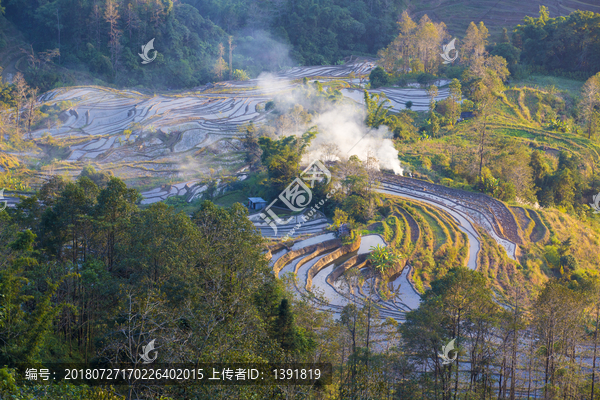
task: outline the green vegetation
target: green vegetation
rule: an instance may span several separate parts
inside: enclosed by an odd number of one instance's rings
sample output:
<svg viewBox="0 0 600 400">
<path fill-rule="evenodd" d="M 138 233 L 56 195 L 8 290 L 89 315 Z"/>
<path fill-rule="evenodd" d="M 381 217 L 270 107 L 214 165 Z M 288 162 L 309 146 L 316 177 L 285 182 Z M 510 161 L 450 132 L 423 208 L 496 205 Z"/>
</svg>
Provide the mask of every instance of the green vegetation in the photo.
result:
<svg viewBox="0 0 600 400">
<path fill-rule="evenodd" d="M 308 131 L 299 138 L 292 136 L 288 136 L 278 140 L 273 140 L 267 137 L 262 137 L 257 141 L 262 151 L 262 163 L 267 169 L 269 177 L 268 186 L 278 193 L 287 187 L 296 177 L 299 169 L 299 165 L 302 156 L 308 148 L 311 140 L 317 133 L 313 131 Z"/>
<path fill-rule="evenodd" d="M 188 87 L 216 79 L 244 80 L 290 63 L 273 37 L 288 43 L 295 61 L 313 64 L 335 63 L 350 54 L 379 52 L 379 65 L 370 74 L 370 88 L 417 82 L 427 88 L 428 111 L 394 111 L 384 93 L 365 91 L 364 129 L 388 130 L 405 168 L 414 178 L 488 195 L 506 203 L 516 222 L 514 235 L 520 241 L 515 261 L 480 226 L 477 272 L 467 269 L 469 240 L 452 216 L 428 203 L 377 194 L 383 173 L 376 156 L 341 155 L 335 143 L 317 143 L 323 133 L 313 126 L 321 114 L 345 103 L 341 90 L 351 85 L 343 79 L 326 82 L 299 80 L 295 88 L 260 104 L 261 124 L 245 126 L 237 133 L 248 176 L 243 182 L 211 170 L 204 198 L 190 203 L 182 196 L 141 208 L 139 193 L 111 174 L 86 166 L 74 181 L 54 175 L 15 208 L 0 211 L 0 366 L 0 398 L 49 399 L 61 398 L 116 399 L 127 395 L 127 389 L 28 385 L 16 380 L 11 367 L 17 362 L 109 362 L 138 355 L 140 346 L 155 338 L 174 362 L 331 362 L 334 366 L 333 384 L 328 388 L 287 386 L 150 388 L 139 397 L 200 399 L 243 398 L 401 399 L 506 398 L 532 390 L 526 380 L 537 381 L 533 398 L 587 398 L 597 396 L 596 370 L 581 363 L 597 365 L 600 294 L 600 221 L 589 205 L 598 190 L 600 101 L 599 14 L 576 12 L 567 17 L 551 18 L 546 7 L 495 41 L 484 22 L 471 22 L 459 42 L 461 55 L 455 65 L 444 65 L 437 54 L 448 38 L 446 26 L 423 15 L 416 21 L 403 12 L 396 33 L 395 20 L 403 6 L 400 2 L 288 1 L 277 3 L 194 0 L 74 2 L 59 0 L 31 5 L 18 0 L 6 3 L 2 29 L 31 27 L 24 38 L 36 43 L 16 65 L 24 71 L 0 87 L 0 188 L 25 190 L 45 167 L 63 162 L 76 139 L 57 139 L 49 135 L 27 141 L 32 130 L 64 120 L 72 103 L 37 104 L 38 88 L 43 90 L 84 79 L 100 78 L 114 85 L 154 87 Z M 339 320 L 317 309 L 308 299 L 297 297 L 273 275 L 264 254 L 265 246 L 242 205 L 250 195 L 273 200 L 299 175 L 304 156 L 314 150 L 331 171 L 332 181 L 312 186 L 312 200 L 343 235 L 342 244 L 354 243 L 360 233 L 380 233 L 389 246 L 372 248 L 368 259 L 375 272 L 367 300 L 338 308 Z M 390 297 L 388 283 L 408 264 L 412 267 L 409 278 L 423 296 L 421 306 L 405 314 L 403 323 L 380 317 L 371 296 Z M 140 44 L 155 36 L 158 55 L 155 63 L 143 68 L 136 57 Z M 456 339 L 458 362 L 443 366 L 437 353 L 452 339 Z M 41 163 L 31 167 L 20 154 L 42 151 Z M 361 285 L 366 278 L 358 269 L 347 274 Z M 156 177 L 145 184 L 157 186 L 175 178 Z M 207 160 L 227 160 L 225 154 L 204 154 Z M 217 193 L 217 178 L 230 187 Z M 448 87 L 432 84 L 440 78 L 448 78 Z M 436 102 L 439 92 L 447 90 L 449 97 Z M 510 221 L 499 221 L 500 228 L 510 230 Z M 427 0 L 413 6 L 423 12 Z M 63 169 L 77 176 L 72 165 Z M 465 9 L 479 10 L 469 2 Z"/>
<path fill-rule="evenodd" d="M 567 277 L 575 271 L 597 270 L 598 259 L 586 246 L 597 241 L 597 221 L 588 204 L 597 190 L 597 173 L 599 162 L 597 138 L 599 83 L 597 76 L 592 76 L 584 83 L 562 78 L 522 77 L 515 63 L 487 42 L 487 30 L 483 24 L 470 24 L 463 44 L 459 78 L 451 80 L 450 97 L 444 101 L 432 102 L 427 115 L 415 115 L 414 123 L 422 134 L 398 137 L 396 147 L 414 176 L 448 186 L 486 193 L 503 201 L 526 206 L 518 212 L 523 240 L 522 253 L 517 262 L 510 260 L 492 239 L 481 232 L 483 240 L 478 262 L 479 268 L 500 292 L 504 292 L 511 284 L 517 271 L 522 270 L 530 290 L 550 277 Z M 432 278 L 443 276 L 444 270 L 432 250 L 447 249 L 445 245 L 433 239 L 453 237 L 453 229 L 441 230 L 439 221 L 433 218 L 430 212 L 419 213 L 420 207 L 405 207 L 405 211 L 413 217 L 425 239 L 416 242 L 416 250 L 411 262 L 415 266 L 414 277 L 415 285 L 426 289 Z M 402 23 L 407 26 L 392 45 L 380 54 L 383 63 L 388 56 L 397 61 L 389 66 L 389 79 L 398 81 L 409 77 L 404 71 L 403 57 L 421 57 L 413 44 L 426 31 L 427 19 L 416 25 L 405 15 Z M 570 238 L 581 243 L 586 250 L 577 249 L 561 254 L 558 247 L 549 243 L 561 243 Z M 473 110 L 474 118 L 456 123 L 457 103 L 463 98 L 462 110 Z M 431 64 L 431 71 L 442 76 L 453 71 Z M 512 70 L 518 79 L 513 85 L 507 85 L 507 78 Z M 564 222 L 556 218 L 557 213 L 571 224 L 572 229 L 564 229 Z M 542 8 L 540 18 L 528 21 L 541 26 L 544 12 Z M 437 88 L 431 86 L 429 91 L 431 98 L 435 96 Z"/>
<path fill-rule="evenodd" d="M 388 248 L 379 245 L 372 247 L 368 259 L 370 260 L 372 267 L 376 270 L 383 276 L 390 270 L 392 270 L 399 261 L 401 256 L 395 253 Z"/>
<path fill-rule="evenodd" d="M 3 344 L 0 348 L 0 363 L 8 366 L 16 362 L 75 362 L 94 361 L 99 353 L 111 360 L 122 359 L 124 348 L 135 343 L 137 347 L 152 338 L 162 342 L 162 352 L 172 345 L 174 353 L 181 354 L 180 363 L 188 359 L 187 353 L 196 360 L 299 360 L 314 348 L 313 334 L 297 327 L 283 289 L 270 272 L 262 253 L 263 242 L 247 218 L 247 211 L 237 203 L 227 210 L 205 201 L 191 218 L 162 203 L 155 204 L 143 210 L 137 208 L 138 193 L 113 176 L 99 186 L 85 175 L 74 183 L 55 178 L 41 188 L 35 196 L 23 201 L 16 210 L 1 212 L 0 235 L 3 239 L 0 273 L 0 337 Z M 156 327 L 140 336 L 139 329 L 145 323 Z M 208 323 L 212 326 L 209 333 L 204 330 Z"/>
<path fill-rule="evenodd" d="M 394 134 L 398 151 L 416 174 L 446 185 L 481 191 L 504 201 L 538 203 L 543 206 L 554 206 L 579 215 L 588 212 L 589 199 L 597 190 L 594 186 L 596 169 L 600 161 L 596 139 L 600 105 L 600 77 L 592 75 L 583 86 L 562 78 L 545 88 L 524 86 L 532 80 L 520 80 L 513 86 L 506 86 L 510 72 L 521 77 L 516 68 L 528 64 L 528 59 L 513 59 L 490 43 L 488 30 L 483 23 L 469 25 L 461 47 L 460 65 L 453 67 L 443 66 L 439 58 L 428 60 L 426 48 L 419 45 L 424 37 L 434 44 L 444 39 L 443 27 L 433 23 L 425 15 L 417 24 L 404 12 L 400 25 L 400 33 L 392 44 L 380 52 L 380 64 L 385 68 L 373 70 L 375 82 L 399 82 L 411 78 L 416 72 L 409 64 L 417 60 L 422 64 L 424 73 L 450 77 L 456 75 L 449 85 L 450 96 L 442 101 L 434 101 L 439 89 L 431 85 L 427 91 L 432 98 L 428 115 L 416 114 L 407 111 L 380 119 Z M 522 51 L 524 35 L 537 34 L 538 41 L 544 29 L 556 29 L 568 20 L 583 27 L 593 15 L 574 13 L 567 19 L 548 19 L 546 9 L 542 6 L 539 18 L 528 18 L 525 25 L 517 27 L 513 36 L 514 46 Z M 472 110 L 475 118 L 456 123 L 461 110 Z M 418 128 L 411 130 L 392 123 L 400 119 Z M 512 46 L 506 34 L 501 45 Z M 599 33 L 594 30 L 593 37 Z"/>
<path fill-rule="evenodd" d="M 520 50 L 521 61 L 538 72 L 559 73 L 571 77 L 586 78 L 600 70 L 600 59 L 597 54 L 600 47 L 600 31 L 596 29 L 575 29 L 584 26 L 596 26 L 600 20 L 600 14 L 582 11 L 575 11 L 566 17 L 550 18 L 548 8 L 541 6 L 539 18 L 526 17 L 523 24 L 516 27 L 513 32 L 512 37 L 513 45 Z M 552 49 L 551 56 L 548 50 Z"/>
<path fill-rule="evenodd" d="M 64 0 L 32 4 L 20 0 L 4 3 L 4 17 L 0 16 L 0 32 L 8 32 L 16 27 L 25 35 L 20 43 L 11 43 L 28 50 L 19 63 L 30 84 L 43 90 L 84 81 L 104 82 L 121 86 L 137 86 L 149 88 L 170 88 L 193 87 L 210 81 L 226 79 L 245 80 L 265 70 L 275 70 L 296 63 L 307 65 L 335 64 L 351 54 L 373 54 L 392 39 L 396 17 L 404 3 L 398 0 L 387 2 L 356 2 L 324 0 L 316 3 L 291 1 L 276 3 L 236 0 L 231 2 L 192 0 L 183 2 L 168 0 L 112 0 L 97 2 L 71 2 Z M 142 65 L 138 56 L 141 47 L 153 38 L 155 50 L 147 55 L 157 58 L 153 63 Z M 3 38 L 0 44 L 0 52 L 8 46 Z"/>
</svg>

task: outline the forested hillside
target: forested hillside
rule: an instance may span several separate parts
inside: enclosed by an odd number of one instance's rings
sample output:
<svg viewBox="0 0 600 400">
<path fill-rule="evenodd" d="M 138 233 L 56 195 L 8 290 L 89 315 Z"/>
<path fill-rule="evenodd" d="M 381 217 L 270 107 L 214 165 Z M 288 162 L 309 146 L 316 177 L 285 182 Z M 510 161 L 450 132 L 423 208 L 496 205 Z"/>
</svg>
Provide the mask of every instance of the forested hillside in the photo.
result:
<svg viewBox="0 0 600 400">
<path fill-rule="evenodd" d="M 492 28 L 493 42 L 497 41 L 502 27 L 510 27 L 537 10 L 537 6 L 527 6 L 523 1 L 511 8 L 509 18 L 498 18 L 498 9 L 507 6 L 497 3 L 470 1 L 453 4 L 445 1 L 437 8 L 425 1 L 384 0 L 255 1 L 161 0 L 53 1 L 3 0 L 0 14 L 0 61 L 5 73 L 27 72 L 28 81 L 42 90 L 78 83 L 97 83 L 160 88 L 188 88 L 216 80 L 253 77 L 264 71 L 275 71 L 290 65 L 319 65 L 340 63 L 348 55 L 374 55 L 394 39 L 401 13 L 406 10 L 417 17 L 427 14 L 435 22 L 445 21 L 451 35 L 460 37 L 470 21 L 482 21 Z M 586 59 L 571 63 L 567 70 L 582 66 L 585 71 L 593 69 L 595 46 L 593 37 L 582 40 L 578 33 L 568 31 L 569 21 L 550 20 L 547 27 L 529 28 L 519 34 L 525 47 L 529 38 L 546 42 L 551 49 L 553 45 L 585 43 L 588 48 Z M 548 50 L 541 46 L 522 55 L 524 60 L 535 65 L 565 62 L 569 55 Z M 151 65 L 141 65 L 138 53 L 154 37 L 158 58 Z M 572 10 L 568 7 L 558 7 L 547 1 L 551 16 L 566 15 Z M 595 23 L 591 13 L 569 18 L 588 19 L 591 27 Z M 583 9 L 598 10 L 593 5 L 580 2 L 576 5 Z M 540 61 L 539 52 L 549 60 Z M 504 55 L 511 49 L 501 49 Z M 241 71 L 234 77 L 234 70 Z"/>
<path fill-rule="evenodd" d="M 0 398 L 20 400 L 215 399 L 431 400 L 494 399 L 599 399 L 598 375 L 600 319 L 600 56 L 600 13 L 564 10 L 585 0 L 554 2 L 505 28 L 487 23 L 490 9 L 513 7 L 515 15 L 531 5 L 505 2 L 283 0 L 268 2 L 202 0 L 2 1 L 0 55 L 6 80 L 0 84 L 0 196 L 0 248 Z M 162 363 L 330 363 L 334 372 L 330 383 L 301 386 L 288 382 L 249 386 L 157 385 L 88 386 L 28 379 L 19 367 L 73 362 L 95 367 L 147 361 L 144 348 L 155 341 Z M 159 56 L 143 66 L 137 53 L 152 37 Z M 439 50 L 456 36 L 457 59 L 445 64 Z M 267 210 L 249 207 L 253 197 L 288 205 Z M 461 20 L 443 19 L 444 8 L 463 14 Z M 286 68 L 296 63 L 337 65 Z M 322 169 L 303 169 L 317 158 Z M 342 61 L 352 53 L 372 56 Z M 264 71 L 278 74 L 249 81 Z M 291 182 L 305 185 L 293 193 Z"/>
<path fill-rule="evenodd" d="M 221 65 L 231 63 L 234 69 L 244 70 L 254 77 L 264 70 L 275 71 L 295 63 L 308 65 L 333 64 L 352 54 L 373 54 L 390 40 L 394 33 L 396 16 L 400 13 L 402 1 L 338 2 L 330 1 L 312 2 L 253 2 L 239 1 L 225 2 L 192 0 L 180 2 L 165 0 L 76 2 L 60 0 L 45 2 L 12 0 L 4 3 L 4 18 L 0 19 L 5 32 L 0 43 L 0 51 L 25 52 L 17 65 L 23 69 L 28 66 L 37 71 L 31 75 L 31 82 L 43 89 L 95 78 L 122 86 L 169 87 L 192 87 L 207 82 L 231 77 L 223 74 Z M 158 58 L 152 65 L 141 65 L 138 55 L 142 46 L 154 37 Z M 9 22 L 24 34 L 23 42 L 7 35 Z M 50 59 L 56 67 L 47 69 Z"/>
</svg>

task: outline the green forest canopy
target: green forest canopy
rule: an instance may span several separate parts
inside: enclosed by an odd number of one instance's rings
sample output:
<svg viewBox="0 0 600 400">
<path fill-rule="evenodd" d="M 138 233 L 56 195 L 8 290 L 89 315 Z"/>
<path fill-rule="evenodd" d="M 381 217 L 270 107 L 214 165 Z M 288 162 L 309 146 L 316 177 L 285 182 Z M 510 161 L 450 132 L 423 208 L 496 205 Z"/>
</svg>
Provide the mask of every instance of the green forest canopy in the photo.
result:
<svg viewBox="0 0 600 400">
<path fill-rule="evenodd" d="M 44 1 L 10 0 L 3 3 L 5 19 L 0 17 L 0 52 L 18 53 L 24 50 L 27 60 L 20 61 L 19 66 L 28 69 L 27 81 L 43 90 L 77 82 L 91 81 L 95 78 L 122 86 L 167 87 L 192 87 L 218 79 L 234 79 L 233 71 L 239 69 L 237 77 L 254 76 L 265 70 L 276 70 L 293 64 L 310 65 L 335 64 L 350 55 L 374 55 L 390 43 L 405 26 L 401 17 L 407 6 L 403 0 L 308 0 L 271 2 L 247 1 L 185 0 L 179 3 L 168 0 Z M 513 43 L 506 43 L 507 36 L 489 39 L 492 53 L 503 56 L 511 63 L 520 62 L 548 72 L 568 72 L 584 79 L 597 70 L 600 64 L 598 14 L 587 11 L 577 11 L 566 17 L 550 18 L 546 8 L 539 18 L 526 17 L 523 24 L 514 29 L 507 27 Z M 158 55 L 156 61 L 147 65 L 141 65 L 138 55 L 142 46 L 153 38 Z M 437 48 L 441 40 L 449 39 L 441 23 L 438 30 L 444 34 L 429 44 Z M 233 39 L 231 68 L 229 72 L 229 39 Z M 18 29 L 24 38 L 19 39 L 8 23 Z M 421 39 L 425 40 L 432 31 L 427 25 L 427 33 Z M 429 61 L 425 60 L 425 71 L 430 71 Z M 61 68 L 52 68 L 53 63 Z"/>
</svg>

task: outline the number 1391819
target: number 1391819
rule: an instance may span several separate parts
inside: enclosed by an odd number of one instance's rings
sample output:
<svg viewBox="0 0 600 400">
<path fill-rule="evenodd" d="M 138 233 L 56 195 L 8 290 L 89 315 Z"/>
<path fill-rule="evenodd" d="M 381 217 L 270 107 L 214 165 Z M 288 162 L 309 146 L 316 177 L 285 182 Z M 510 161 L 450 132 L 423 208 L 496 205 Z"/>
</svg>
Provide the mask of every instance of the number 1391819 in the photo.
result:
<svg viewBox="0 0 600 400">
<path fill-rule="evenodd" d="M 275 380 L 285 380 L 306 381 L 319 380 L 321 377 L 321 369 L 287 369 L 281 368 L 272 370 L 273 374 Z"/>
</svg>

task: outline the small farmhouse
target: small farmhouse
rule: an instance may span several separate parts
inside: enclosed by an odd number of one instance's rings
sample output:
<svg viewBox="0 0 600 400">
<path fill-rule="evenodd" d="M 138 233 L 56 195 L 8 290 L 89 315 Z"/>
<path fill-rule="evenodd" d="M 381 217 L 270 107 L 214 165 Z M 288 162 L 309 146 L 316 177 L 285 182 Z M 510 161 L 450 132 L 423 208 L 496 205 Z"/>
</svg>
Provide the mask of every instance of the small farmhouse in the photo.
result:
<svg viewBox="0 0 600 400">
<path fill-rule="evenodd" d="M 267 203 L 265 200 L 259 197 L 249 197 L 248 200 L 248 209 L 251 210 L 259 210 L 265 207 Z"/>
</svg>

